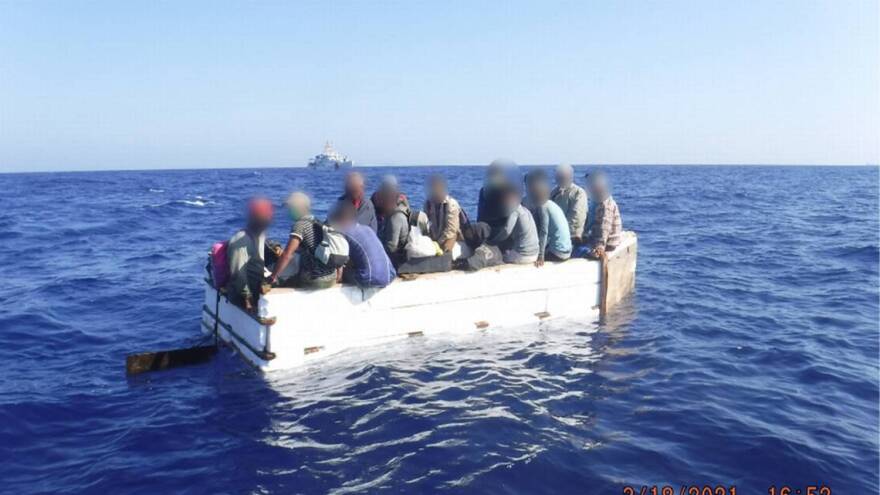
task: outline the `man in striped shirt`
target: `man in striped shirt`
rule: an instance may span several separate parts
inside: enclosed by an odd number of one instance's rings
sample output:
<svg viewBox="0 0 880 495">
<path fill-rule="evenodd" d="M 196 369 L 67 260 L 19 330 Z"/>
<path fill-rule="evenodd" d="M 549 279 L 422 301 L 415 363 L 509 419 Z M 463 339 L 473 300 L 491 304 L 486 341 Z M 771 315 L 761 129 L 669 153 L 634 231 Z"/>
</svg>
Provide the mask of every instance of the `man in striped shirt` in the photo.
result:
<svg viewBox="0 0 880 495">
<path fill-rule="evenodd" d="M 595 202 L 595 216 L 587 236 L 587 245 L 590 249 L 589 257 L 596 258 L 601 258 L 606 251 L 613 251 L 621 241 L 622 223 L 618 206 L 611 195 L 607 177 L 604 172 L 599 171 L 588 175 L 589 195 Z"/>
</svg>

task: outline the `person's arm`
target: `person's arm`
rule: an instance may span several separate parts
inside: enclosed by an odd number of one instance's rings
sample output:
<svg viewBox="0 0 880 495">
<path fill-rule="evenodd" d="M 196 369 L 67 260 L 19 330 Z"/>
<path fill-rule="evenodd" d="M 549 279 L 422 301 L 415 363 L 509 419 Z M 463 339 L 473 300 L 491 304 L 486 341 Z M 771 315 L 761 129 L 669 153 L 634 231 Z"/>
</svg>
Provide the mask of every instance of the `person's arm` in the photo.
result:
<svg viewBox="0 0 880 495">
<path fill-rule="evenodd" d="M 277 281 L 281 273 L 283 273 L 293 257 L 301 242 L 301 239 L 298 235 L 292 234 L 285 248 L 282 252 L 275 266 L 275 268 L 270 278 L 270 283 L 275 284 Z"/>
<path fill-rule="evenodd" d="M 443 241 L 441 246 L 446 253 L 452 250 L 457 240 L 460 227 L 459 214 L 460 216 L 460 207 L 455 201 L 449 200 L 448 204 L 445 222 L 445 228 L 441 235 Z"/>
<path fill-rule="evenodd" d="M 539 249 L 538 254 L 538 259 L 536 262 L 536 266 L 543 266 L 549 232 L 549 218 L 548 209 L 544 206 L 538 206 L 536 209 L 535 221 L 538 235 L 538 245 Z"/>
<path fill-rule="evenodd" d="M 383 230 L 381 238 L 385 251 L 390 255 L 396 252 L 399 246 L 401 233 L 401 226 L 400 224 L 402 220 L 406 223 L 405 216 L 395 212 L 389 217 L 385 217 Z"/>
<path fill-rule="evenodd" d="M 603 203 L 598 203 L 596 208 L 595 217 L 593 222 L 593 226 L 590 232 L 589 245 L 592 250 L 592 254 L 596 257 L 600 257 L 604 253 L 607 240 L 610 231 L 612 219 Z"/>
<path fill-rule="evenodd" d="M 378 225 L 376 213 L 375 208 L 374 209 L 371 202 L 370 206 L 369 219 L 369 225 L 375 233 L 376 232 L 378 231 Z"/>
<path fill-rule="evenodd" d="M 242 301 L 246 301 L 250 299 L 251 295 L 248 283 L 248 275 L 245 268 L 249 258 L 246 246 L 238 244 L 234 246 L 230 243 L 229 250 L 227 255 L 230 274 L 230 278 L 227 284 L 229 290 L 241 297 Z"/>
<path fill-rule="evenodd" d="M 572 216 L 569 222 L 569 226 L 571 237 L 575 239 L 579 239 L 583 236 L 583 232 L 587 214 L 587 198 L 585 193 L 579 191 L 575 198 L 572 206 L 573 210 Z"/>
<path fill-rule="evenodd" d="M 497 245 L 510 237 L 514 230 L 518 219 L 518 213 L 516 210 L 509 215 L 503 228 L 499 229 L 494 236 L 487 240 L 488 243 Z"/>
<path fill-rule="evenodd" d="M 477 216 L 477 222 L 485 221 L 483 216 L 484 204 L 484 188 L 480 188 L 478 195 Z"/>
</svg>

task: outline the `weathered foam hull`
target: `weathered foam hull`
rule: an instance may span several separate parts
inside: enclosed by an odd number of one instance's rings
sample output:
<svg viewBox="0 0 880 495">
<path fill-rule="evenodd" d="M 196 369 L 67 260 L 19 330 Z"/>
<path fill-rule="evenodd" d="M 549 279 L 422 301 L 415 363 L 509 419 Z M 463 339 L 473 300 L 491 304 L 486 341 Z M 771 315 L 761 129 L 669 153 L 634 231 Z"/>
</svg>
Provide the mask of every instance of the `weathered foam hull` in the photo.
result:
<svg viewBox="0 0 880 495">
<path fill-rule="evenodd" d="M 610 254 L 606 263 L 576 258 L 563 263 L 548 263 L 540 269 L 530 265 L 506 265 L 472 273 L 454 272 L 419 276 L 414 280 L 398 280 L 383 289 L 361 289 L 352 285 L 320 290 L 274 289 L 260 300 L 261 319 L 253 317 L 230 303 L 209 284 L 205 283 L 205 300 L 202 313 L 202 329 L 207 333 L 217 330 L 219 338 L 236 349 L 251 364 L 265 370 L 295 367 L 311 360 L 350 348 L 380 344 L 391 340 L 435 334 L 462 333 L 526 324 L 550 318 L 566 317 L 594 320 L 629 294 L 634 287 L 637 252 L 636 235 L 628 231 L 620 247 Z"/>
</svg>

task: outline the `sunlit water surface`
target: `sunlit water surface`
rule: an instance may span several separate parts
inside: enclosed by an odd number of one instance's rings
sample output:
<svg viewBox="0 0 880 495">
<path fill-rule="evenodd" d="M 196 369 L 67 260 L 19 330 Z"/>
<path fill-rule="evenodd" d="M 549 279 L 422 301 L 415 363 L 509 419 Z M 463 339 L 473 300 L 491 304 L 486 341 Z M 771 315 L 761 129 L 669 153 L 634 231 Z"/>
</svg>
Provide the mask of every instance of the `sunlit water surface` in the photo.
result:
<svg viewBox="0 0 880 495">
<path fill-rule="evenodd" d="M 205 256 L 210 242 L 227 237 L 240 225 L 243 201 L 260 192 L 279 199 L 295 187 L 311 190 L 322 213 L 338 193 L 340 175 L 299 170 L 248 170 L 0 175 L 0 263 L 5 267 L 0 293 L 0 478 L 8 493 L 242 493 L 347 492 L 620 493 L 624 485 L 736 484 L 740 493 L 765 493 L 769 485 L 825 483 L 837 493 L 877 493 L 878 477 L 878 168 L 614 167 L 610 171 L 626 227 L 640 233 L 636 294 L 604 323 L 561 321 L 457 338 L 416 339 L 340 355 L 303 369 L 261 376 L 226 351 L 209 364 L 127 379 L 122 366 L 126 353 L 188 345 L 197 342 Z M 396 172 L 413 200 L 420 203 L 428 173 L 446 172 L 452 192 L 473 215 L 482 168 L 365 169 L 373 185 L 383 173 Z M 272 236 L 284 240 L 289 224 L 280 214 Z"/>
</svg>

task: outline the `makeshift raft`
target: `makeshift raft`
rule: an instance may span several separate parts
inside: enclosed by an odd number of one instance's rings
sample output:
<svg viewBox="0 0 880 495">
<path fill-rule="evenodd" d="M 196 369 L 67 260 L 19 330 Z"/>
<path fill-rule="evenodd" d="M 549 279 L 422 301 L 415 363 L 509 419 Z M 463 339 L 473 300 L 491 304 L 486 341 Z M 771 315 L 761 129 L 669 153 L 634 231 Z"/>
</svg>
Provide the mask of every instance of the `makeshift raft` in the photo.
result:
<svg viewBox="0 0 880 495">
<path fill-rule="evenodd" d="M 203 331 L 208 335 L 216 331 L 219 339 L 237 350 L 243 358 L 260 369 L 270 370 L 294 367 L 315 359 L 354 347 L 368 346 L 411 337 L 490 330 L 560 317 L 594 320 L 610 310 L 634 289 L 638 239 L 633 232 L 624 232 L 622 243 L 602 261 L 574 259 L 559 263 L 547 262 L 541 269 L 530 265 L 504 265 L 475 272 L 458 271 L 421 275 L 411 280 L 396 280 L 387 287 L 363 289 L 345 285 L 319 290 L 275 288 L 260 298 L 258 316 L 251 315 L 231 303 L 206 280 L 202 320 Z"/>
</svg>

